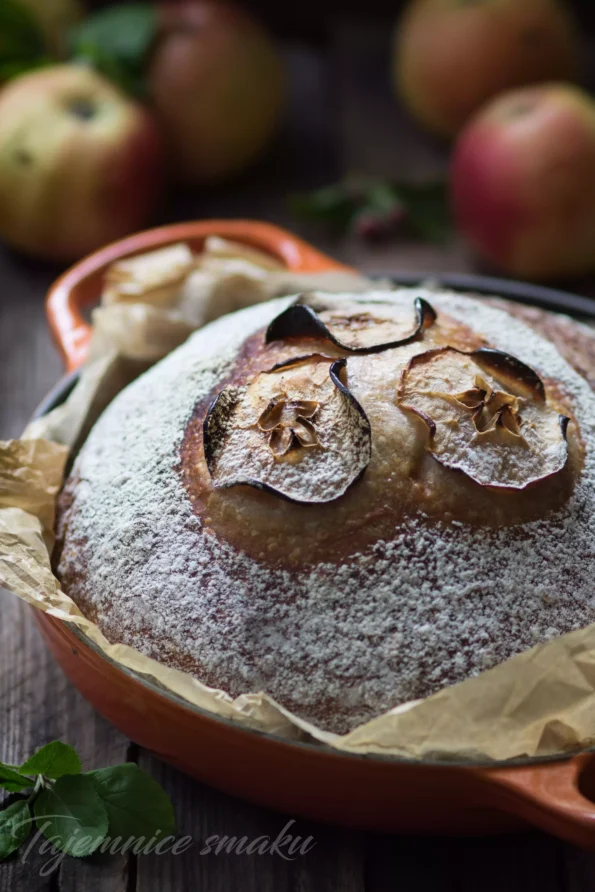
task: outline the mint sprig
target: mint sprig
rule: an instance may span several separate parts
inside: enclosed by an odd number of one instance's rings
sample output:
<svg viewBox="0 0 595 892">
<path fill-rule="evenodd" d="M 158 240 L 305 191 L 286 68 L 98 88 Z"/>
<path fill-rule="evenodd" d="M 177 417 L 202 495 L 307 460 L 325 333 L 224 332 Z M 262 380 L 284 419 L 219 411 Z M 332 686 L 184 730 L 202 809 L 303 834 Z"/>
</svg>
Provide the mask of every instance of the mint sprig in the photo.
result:
<svg viewBox="0 0 595 892">
<path fill-rule="evenodd" d="M 60 741 L 53 741 L 40 749 L 20 767 L 19 772 L 24 776 L 37 775 L 43 775 L 47 778 L 57 779 L 65 775 L 75 775 L 81 772 L 81 761 L 74 749 Z"/>
<path fill-rule="evenodd" d="M 172 803 L 163 789 L 152 777 L 132 762 L 82 773 L 80 757 L 72 747 L 59 741 L 53 741 L 40 749 L 19 767 L 0 763 L 0 788 L 22 797 L 0 811 L 0 861 L 10 856 L 27 840 L 34 826 L 60 850 L 74 857 L 84 857 L 95 851 L 108 837 L 113 840 L 144 839 L 173 835 L 176 829 Z"/>
<path fill-rule="evenodd" d="M 293 211 L 299 216 L 312 220 L 325 221 L 341 230 L 351 230 L 364 239 L 372 239 L 402 235 L 432 242 L 443 242 L 452 230 L 444 181 L 409 183 L 388 182 L 367 177 L 351 177 L 345 181 L 330 185 L 306 194 L 292 196 L 290 200 Z"/>
<path fill-rule="evenodd" d="M 31 830 L 31 822 L 29 806 L 27 801 L 21 799 L 0 812 L 0 860 L 4 860 L 26 842 Z"/>
<path fill-rule="evenodd" d="M 96 850 L 108 833 L 109 823 L 107 813 L 96 791 L 92 778 L 84 775 L 65 775 L 58 779 L 53 787 L 43 790 L 35 800 L 34 813 L 38 829 L 49 839 L 60 841 L 53 843 L 61 850 L 76 857 L 84 857 Z"/>
<path fill-rule="evenodd" d="M 18 792 L 27 789 L 30 785 L 29 778 L 23 776 L 18 768 L 0 763 L 0 787 L 10 792 Z"/>
<path fill-rule="evenodd" d="M 132 835 L 141 836 L 150 839 L 158 833 L 169 835 L 175 832 L 175 818 L 172 803 L 163 789 L 152 777 L 132 763 L 128 763 L 114 767 L 98 770 L 88 773 L 95 785 L 95 789 L 107 813 L 109 819 L 110 835 L 128 837 Z"/>
</svg>

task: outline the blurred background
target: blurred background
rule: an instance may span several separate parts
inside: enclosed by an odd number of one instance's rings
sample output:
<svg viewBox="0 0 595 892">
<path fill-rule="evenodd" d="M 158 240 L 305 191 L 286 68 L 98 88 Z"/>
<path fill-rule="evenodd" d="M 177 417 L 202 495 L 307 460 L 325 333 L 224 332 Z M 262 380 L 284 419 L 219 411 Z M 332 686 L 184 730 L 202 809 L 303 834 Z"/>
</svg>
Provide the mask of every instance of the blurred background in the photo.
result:
<svg viewBox="0 0 595 892">
<path fill-rule="evenodd" d="M 406 4 L 406 0 L 369 0 L 364 4 L 359 0 L 303 0 L 299 3 L 281 4 L 272 0 L 251 0 L 243 5 L 265 22 L 278 34 L 309 39 L 325 39 L 331 34 L 334 21 L 344 15 L 374 17 L 380 22 L 391 23 Z M 571 0 L 571 4 L 584 27 L 595 28 L 595 7 L 591 0 Z M 90 9 L 108 6 L 110 2 L 99 2 L 91 0 L 88 5 Z"/>
<path fill-rule="evenodd" d="M 130 232 L 162 222 L 204 217 L 250 217 L 270 220 L 296 231 L 339 258 L 372 271 L 488 271 L 528 280 L 559 283 L 591 294 L 595 260 L 595 6 L 588 0 L 391 0 L 306 0 L 298 4 L 212 0 L 122 4 L 75 0 L 0 0 L 0 239 L 12 264 L 49 263 L 53 271 Z"/>
</svg>

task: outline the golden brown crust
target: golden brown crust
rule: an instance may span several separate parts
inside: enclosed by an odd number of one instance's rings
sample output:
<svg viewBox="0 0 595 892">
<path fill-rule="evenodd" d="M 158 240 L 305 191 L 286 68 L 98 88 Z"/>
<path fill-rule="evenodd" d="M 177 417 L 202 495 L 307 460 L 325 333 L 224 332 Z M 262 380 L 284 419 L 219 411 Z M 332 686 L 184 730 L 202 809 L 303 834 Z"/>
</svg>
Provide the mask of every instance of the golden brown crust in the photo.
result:
<svg viewBox="0 0 595 892">
<path fill-rule="evenodd" d="M 575 421 L 571 422 L 569 434 L 569 459 L 563 471 L 521 492 L 488 490 L 465 475 L 442 468 L 426 450 L 427 431 L 420 419 L 395 408 L 402 373 L 408 358 L 416 352 L 450 346 L 467 353 L 486 345 L 486 340 L 465 325 L 441 312 L 435 324 L 414 344 L 363 357 L 349 356 L 347 368 L 352 389 L 380 436 L 373 436 L 373 456 L 362 480 L 338 502 L 315 506 L 292 504 L 246 485 L 218 490 L 205 463 L 203 427 L 208 408 L 225 387 L 240 385 L 293 356 L 322 353 L 333 358 L 349 355 L 327 341 L 306 338 L 292 339 L 266 344 L 262 330 L 249 339 L 230 372 L 197 406 L 187 427 L 180 457 L 180 473 L 196 514 L 204 524 L 205 531 L 254 558 L 279 566 L 296 568 L 321 562 L 339 562 L 379 540 L 395 537 L 403 517 L 419 511 L 438 520 L 448 519 L 475 525 L 505 527 L 538 518 L 567 502 L 582 466 L 583 452 Z M 549 399 L 561 414 L 572 416 L 570 405 L 553 380 L 546 380 Z"/>
</svg>

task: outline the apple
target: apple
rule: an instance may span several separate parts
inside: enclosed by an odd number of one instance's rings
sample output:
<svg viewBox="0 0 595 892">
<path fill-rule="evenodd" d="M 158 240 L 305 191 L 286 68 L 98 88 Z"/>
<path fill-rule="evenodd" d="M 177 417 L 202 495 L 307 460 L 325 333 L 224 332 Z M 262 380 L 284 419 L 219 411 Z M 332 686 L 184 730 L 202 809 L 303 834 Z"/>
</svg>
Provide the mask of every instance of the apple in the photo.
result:
<svg viewBox="0 0 595 892">
<path fill-rule="evenodd" d="M 73 65 L 58 65 L 26 74 L 10 82 L 0 93 L 0 237 L 14 247 L 34 256 L 62 261 L 74 260 L 106 243 L 121 237 L 145 224 L 159 198 L 163 177 L 162 147 L 157 129 L 150 114 L 97 74 L 86 68 Z"/>
<path fill-rule="evenodd" d="M 566 83 L 520 89 L 497 98 L 468 125 L 461 135 L 454 151 L 451 170 L 451 197 L 455 221 L 479 253 L 508 273 L 518 277 L 544 279 L 595 270 L 595 103 L 590 96 L 578 88 Z"/>
<path fill-rule="evenodd" d="M 426 128 L 444 137 L 452 137 L 483 104 L 499 93 L 515 87 L 546 81 L 571 80 L 575 77 L 578 53 L 576 28 L 567 6 L 556 0 L 423 0 L 412 0 L 396 29 L 393 59 L 393 78 L 397 92 L 405 105 Z"/>
<path fill-rule="evenodd" d="M 251 163 L 261 154 L 273 135 L 284 105 L 285 91 L 284 67 L 269 36 L 247 13 L 229 3 L 210 0 L 164 3 L 161 8 L 161 33 L 150 66 L 150 94 L 169 149 L 172 171 L 177 178 L 189 184 L 217 181 L 235 173 Z"/>
<path fill-rule="evenodd" d="M 61 58 L 66 54 L 68 30 L 83 17 L 83 8 L 79 0 L 19 0 L 19 3 L 30 11 L 41 30 L 48 50 Z"/>
</svg>

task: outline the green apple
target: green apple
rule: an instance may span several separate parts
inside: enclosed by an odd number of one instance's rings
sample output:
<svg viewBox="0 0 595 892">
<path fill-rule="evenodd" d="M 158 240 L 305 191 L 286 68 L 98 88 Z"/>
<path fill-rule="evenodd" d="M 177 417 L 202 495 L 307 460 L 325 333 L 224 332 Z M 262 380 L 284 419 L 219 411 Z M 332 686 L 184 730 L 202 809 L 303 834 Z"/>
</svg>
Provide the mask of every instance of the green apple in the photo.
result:
<svg viewBox="0 0 595 892">
<path fill-rule="evenodd" d="M 85 67 L 61 65 L 26 74 L 12 81 L 0 91 L 0 237 L 13 246 L 32 255 L 62 261 L 74 260 L 110 241 L 120 238 L 146 223 L 160 195 L 162 183 L 162 153 L 160 137 L 151 115 L 100 76 Z"/>
</svg>

